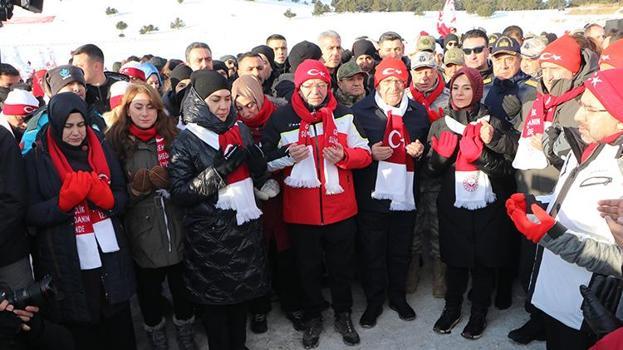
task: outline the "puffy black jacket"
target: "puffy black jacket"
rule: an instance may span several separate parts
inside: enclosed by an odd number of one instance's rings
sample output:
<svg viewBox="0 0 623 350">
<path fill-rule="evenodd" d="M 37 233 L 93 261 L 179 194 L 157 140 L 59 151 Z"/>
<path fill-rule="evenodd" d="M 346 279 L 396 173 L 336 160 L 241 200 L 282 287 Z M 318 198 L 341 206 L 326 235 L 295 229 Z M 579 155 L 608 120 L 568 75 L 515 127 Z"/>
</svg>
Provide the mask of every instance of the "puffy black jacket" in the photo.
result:
<svg viewBox="0 0 623 350">
<path fill-rule="evenodd" d="M 104 84 L 97 86 L 87 84 L 86 89 L 86 101 L 89 109 L 94 108 L 99 115 L 105 114 L 103 113 L 110 111 L 110 88 L 116 81 L 127 81 L 128 77 L 122 74 L 113 72 L 105 72 L 106 80 Z"/>
<path fill-rule="evenodd" d="M 497 199 L 482 209 L 472 210 L 455 207 L 455 168 L 456 154 L 448 159 L 441 157 L 431 148 L 429 155 L 428 170 L 433 177 L 442 176 L 442 184 L 437 203 L 440 235 L 440 252 L 442 260 L 451 266 L 460 267 L 473 267 L 476 262 L 487 267 L 498 267 L 506 265 L 509 261 L 511 240 L 510 223 L 505 211 L 505 201 L 514 190 L 513 170 L 511 164 L 517 145 L 518 136 L 512 127 L 498 119 L 492 117 L 489 122 L 496 130 L 494 138 L 490 144 L 486 145 L 480 158 L 477 162 L 479 169 L 488 175 Z M 457 112 L 448 107 L 445 112 L 464 125 L 488 114 L 485 106 L 480 104 L 470 112 L 464 111 Z M 449 129 L 443 117 L 432 124 L 429 134 L 429 142 L 433 136 L 438 138 L 443 131 Z"/>
<path fill-rule="evenodd" d="M 23 159 L 16 141 L 12 134 L 0 125 L 0 267 L 6 266 L 19 260 L 27 256 L 26 227 L 25 228 L 24 218 L 28 201 L 26 179 Z"/>
<path fill-rule="evenodd" d="M 62 183 L 48 152 L 46 137 L 48 125 L 41 130 L 33 149 L 25 156 L 30 199 L 30 204 L 27 211 L 27 222 L 34 227 L 36 232 L 33 256 L 35 278 L 39 279 L 47 274 L 51 275 L 59 292 L 55 301 L 50 306 L 49 315 L 52 320 L 62 322 L 93 322 L 90 316 L 76 244 L 73 219 L 73 214 L 62 212 L 58 206 L 58 197 Z M 128 301 L 135 291 L 135 278 L 126 237 L 119 216 L 124 210 L 127 200 L 125 181 L 121 167 L 116 157 L 100 133 L 96 133 L 102 145 L 111 174 L 111 188 L 116 203 L 112 210 L 104 212 L 112 221 L 120 250 L 112 253 L 99 253 L 103 265 L 99 270 L 103 285 L 106 304 L 115 304 Z"/>
<path fill-rule="evenodd" d="M 184 254 L 185 282 L 191 298 L 195 302 L 202 304 L 219 305 L 240 303 L 266 294 L 269 288 L 265 252 L 263 248 L 261 224 L 260 220 L 253 220 L 237 226 L 235 211 L 218 209 L 215 205 L 218 199 L 218 191 L 227 185 L 214 168 L 215 157 L 221 152 L 211 147 L 188 130 L 184 130 L 178 136 L 172 146 L 169 170 L 171 182 L 171 193 L 174 199 L 184 211 L 183 225 L 186 229 Z M 196 123 L 216 132 L 225 130 L 232 126 L 235 116 L 233 108 L 226 123 L 220 122 L 209 110 L 206 104 L 192 87 L 183 103 L 184 123 Z M 253 141 L 248 128 L 241 124 L 240 128 L 245 145 L 251 145 Z"/>
<path fill-rule="evenodd" d="M 387 117 L 377 105 L 375 101 L 375 95 L 371 94 L 358 103 L 353 106 L 353 113 L 358 124 L 364 131 L 368 139 L 370 146 L 383 140 L 387 121 Z M 377 176 L 378 161 L 373 160 L 370 166 L 354 171 L 354 177 L 357 201 L 360 211 L 388 212 L 391 200 L 380 200 L 371 198 L 371 194 L 374 190 Z M 403 117 L 403 121 L 406 125 L 411 142 L 418 140 L 424 145 L 426 145 L 426 140 L 430 126 L 427 113 L 423 106 L 414 101 L 409 100 L 409 104 Z M 414 186 L 414 197 L 416 195 L 418 187 Z M 415 174 L 419 173 L 417 164 Z M 414 178 L 416 185 L 418 181 Z"/>
</svg>

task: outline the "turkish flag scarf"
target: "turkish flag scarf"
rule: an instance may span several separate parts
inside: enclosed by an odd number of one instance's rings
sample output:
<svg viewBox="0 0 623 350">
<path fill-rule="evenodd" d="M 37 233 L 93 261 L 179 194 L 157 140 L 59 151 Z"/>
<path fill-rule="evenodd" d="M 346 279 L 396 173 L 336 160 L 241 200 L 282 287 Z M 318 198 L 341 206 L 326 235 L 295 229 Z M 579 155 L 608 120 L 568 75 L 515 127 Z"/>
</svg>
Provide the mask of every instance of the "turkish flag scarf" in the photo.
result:
<svg viewBox="0 0 623 350">
<path fill-rule="evenodd" d="M 332 93 L 329 90 L 327 105 L 319 109 L 313 113 L 308 110 L 298 92 L 297 90 L 292 95 L 291 101 L 294 111 L 301 119 L 299 129 L 298 144 L 307 146 L 309 153 L 308 157 L 294 165 L 290 174 L 284 181 L 287 186 L 298 188 L 316 188 L 321 186 L 321 182 L 318 177 L 318 172 L 316 167 L 313 149 L 313 138 L 310 134 L 310 125 L 320 122 L 322 122 L 322 126 L 323 148 L 337 145 L 339 142 L 338 133 L 333 115 L 337 102 Z M 323 160 L 325 190 L 327 195 L 342 193 L 344 191 L 339 182 L 339 174 L 336 165 L 326 161 L 322 155 L 322 149 L 318 149 L 318 158 Z M 320 137 L 318 134 L 313 136 Z"/>
<path fill-rule="evenodd" d="M 392 147 L 393 153 L 388 159 L 378 162 L 377 174 L 374 191 L 370 194 L 373 199 L 387 199 L 391 200 L 390 207 L 390 211 L 410 211 L 416 209 L 413 191 L 414 183 L 414 162 L 412 157 L 407 154 L 406 147 L 411 142 L 408 131 L 403 122 L 403 118 L 408 106 L 408 98 L 405 93 L 398 108 L 387 105 L 377 93 L 375 99 L 377 105 L 387 116 L 387 122 L 382 145 Z"/>
<path fill-rule="evenodd" d="M 219 191 L 216 207 L 225 210 L 235 210 L 237 222 L 239 226 L 249 221 L 259 218 L 262 213 L 256 204 L 254 195 L 253 184 L 248 167 L 245 162 L 226 177 L 227 186 Z M 194 134 L 211 147 L 226 154 L 229 148 L 236 145 L 240 147 L 244 147 L 240 131 L 239 120 L 233 126 L 222 134 L 218 134 L 197 124 L 191 123 L 187 125 L 187 129 Z"/>
<path fill-rule="evenodd" d="M 88 270 L 98 268 L 102 266 L 98 248 L 98 244 L 103 253 L 118 252 L 119 248 L 111 220 L 101 211 L 97 209 L 90 209 L 86 200 L 74 207 L 74 231 L 81 270 Z M 110 184 L 110 170 L 102 147 L 98 138 L 91 128 L 87 127 L 88 162 L 92 170 L 101 178 L 106 179 Z M 49 154 L 56 171 L 63 182 L 68 175 L 74 171 L 64 154 L 52 136 L 50 127 L 48 128 L 46 136 Z"/>
</svg>

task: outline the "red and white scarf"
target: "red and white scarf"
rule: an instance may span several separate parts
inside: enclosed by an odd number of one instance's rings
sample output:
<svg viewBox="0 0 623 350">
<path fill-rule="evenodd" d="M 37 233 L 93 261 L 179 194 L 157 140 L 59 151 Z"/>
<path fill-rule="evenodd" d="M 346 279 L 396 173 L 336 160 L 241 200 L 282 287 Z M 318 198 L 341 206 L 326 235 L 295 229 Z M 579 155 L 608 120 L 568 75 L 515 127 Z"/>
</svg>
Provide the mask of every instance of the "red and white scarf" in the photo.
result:
<svg viewBox="0 0 623 350">
<path fill-rule="evenodd" d="M 413 81 L 410 87 L 410 92 L 413 99 L 417 102 L 421 104 L 426 108 L 429 120 L 431 124 L 435 121 L 443 116 L 444 114 L 443 108 L 439 108 L 437 111 L 433 110 L 431 106 L 439 96 L 443 93 L 445 86 L 443 78 L 441 73 L 437 72 L 437 86 L 427 95 L 415 88 Z"/>
<path fill-rule="evenodd" d="M 313 113 L 308 110 L 298 92 L 294 91 L 291 99 L 293 108 L 295 112 L 301 119 L 298 138 L 298 144 L 307 146 L 310 155 L 305 159 L 295 164 L 289 176 L 285 178 L 284 183 L 290 187 L 301 188 L 316 188 L 321 186 L 315 162 L 312 141 L 314 136 L 320 138 L 320 134 L 312 136 L 310 132 L 310 125 L 315 123 L 322 122 L 322 138 L 319 143 L 321 147 L 318 151 L 318 158 L 323 160 L 323 170 L 325 191 L 327 195 L 331 195 L 341 193 L 344 191 L 339 182 L 339 174 L 336 165 L 326 161 L 322 154 L 322 148 L 336 146 L 339 142 L 338 131 L 336 127 L 333 112 L 337 106 L 337 102 L 331 92 L 327 95 L 329 100 L 327 106 L 321 108 Z"/>
<path fill-rule="evenodd" d="M 147 129 L 138 128 L 135 124 L 131 123 L 128 129 L 131 134 L 139 139 L 144 142 L 147 142 L 154 138 L 155 138 L 157 147 L 157 152 L 158 162 L 161 167 L 167 168 L 169 163 L 169 154 L 166 147 L 165 139 L 157 133 L 156 127 L 152 127 Z"/>
<path fill-rule="evenodd" d="M 235 210 L 237 222 L 239 226 L 249 221 L 259 218 L 262 214 L 261 210 L 257 207 L 254 195 L 253 184 L 248 167 L 245 162 L 226 177 L 227 186 L 219 190 L 216 208 L 227 210 Z M 208 145 L 218 151 L 220 150 L 223 154 L 227 153 L 228 149 L 235 145 L 244 147 L 240 131 L 239 121 L 228 130 L 220 135 L 197 124 L 193 123 L 188 124 L 186 128 Z"/>
<path fill-rule="evenodd" d="M 89 209 L 86 199 L 74 208 L 74 231 L 81 270 L 88 270 L 98 268 L 102 266 L 98 248 L 104 253 L 117 252 L 119 248 L 112 222 L 103 212 L 97 209 Z M 88 160 L 91 169 L 102 179 L 106 179 L 110 184 L 110 170 L 102 147 L 97 137 L 91 128 L 87 126 Z M 62 181 L 74 171 L 51 134 L 51 130 L 49 127 L 46 135 L 49 154 L 53 164 Z"/>
<path fill-rule="evenodd" d="M 548 161 L 543 151 L 535 148 L 531 142 L 532 136 L 544 133 L 552 124 L 558 106 L 582 94 L 585 88 L 584 84 L 567 92 L 560 96 L 556 96 L 538 93 L 529 114 L 526 118 L 516 154 L 512 164 L 515 169 L 525 170 L 532 169 L 545 169 L 548 165 Z"/>
<path fill-rule="evenodd" d="M 388 106 L 376 92 L 375 97 L 376 104 L 387 116 L 387 122 L 382 145 L 392 147 L 393 153 L 388 159 L 378 162 L 377 174 L 374 191 L 370 194 L 373 199 L 387 199 L 391 200 L 390 207 L 390 211 L 410 211 L 416 209 L 415 200 L 413 193 L 414 179 L 414 162 L 412 157 L 407 154 L 406 147 L 410 142 L 410 136 L 403 122 L 403 118 L 408 106 L 408 97 L 404 93 L 399 107 Z"/>
<path fill-rule="evenodd" d="M 464 208 L 470 210 L 474 210 L 484 208 L 487 204 L 495 201 L 496 196 L 493 192 L 491 182 L 487 175 L 474 164 L 467 161 L 459 149 L 455 165 L 455 201 L 454 206 L 458 208 Z M 447 125 L 452 131 L 465 137 L 471 132 L 476 142 L 482 142 L 479 138 L 481 124 L 479 120 L 466 126 L 447 115 L 444 119 Z M 489 115 L 480 119 L 489 120 Z"/>
</svg>

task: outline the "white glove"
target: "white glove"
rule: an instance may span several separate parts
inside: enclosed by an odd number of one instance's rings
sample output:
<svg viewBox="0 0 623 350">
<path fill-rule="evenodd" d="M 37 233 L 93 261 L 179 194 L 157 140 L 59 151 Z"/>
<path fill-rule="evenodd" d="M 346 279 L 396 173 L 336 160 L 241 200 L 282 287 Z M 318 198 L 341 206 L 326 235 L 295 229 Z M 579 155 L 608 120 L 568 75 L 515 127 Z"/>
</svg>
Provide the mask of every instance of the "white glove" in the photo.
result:
<svg viewBox="0 0 623 350">
<path fill-rule="evenodd" d="M 272 179 L 268 179 L 265 183 L 260 190 L 262 192 L 268 195 L 268 198 L 273 198 L 277 196 L 280 192 L 280 189 L 279 184 L 276 180 Z"/>
</svg>

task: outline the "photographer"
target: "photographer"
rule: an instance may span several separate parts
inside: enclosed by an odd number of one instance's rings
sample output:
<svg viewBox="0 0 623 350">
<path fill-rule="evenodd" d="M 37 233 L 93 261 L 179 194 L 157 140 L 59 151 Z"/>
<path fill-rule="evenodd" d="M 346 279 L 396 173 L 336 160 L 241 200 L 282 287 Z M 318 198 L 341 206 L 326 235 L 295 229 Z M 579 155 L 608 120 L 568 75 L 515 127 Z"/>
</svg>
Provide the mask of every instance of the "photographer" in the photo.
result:
<svg viewBox="0 0 623 350">
<path fill-rule="evenodd" d="M 70 333 L 62 327 L 53 323 L 46 321 L 38 314 L 39 308 L 35 306 L 27 306 L 23 309 L 17 309 L 6 300 L 3 299 L 0 303 L 0 349 L 7 350 L 38 349 L 42 350 L 49 349 L 59 349 L 70 350 L 74 349 L 73 341 Z"/>
</svg>

